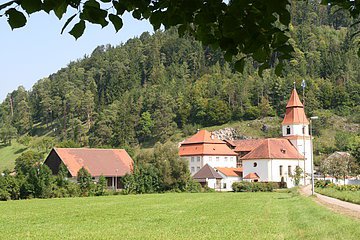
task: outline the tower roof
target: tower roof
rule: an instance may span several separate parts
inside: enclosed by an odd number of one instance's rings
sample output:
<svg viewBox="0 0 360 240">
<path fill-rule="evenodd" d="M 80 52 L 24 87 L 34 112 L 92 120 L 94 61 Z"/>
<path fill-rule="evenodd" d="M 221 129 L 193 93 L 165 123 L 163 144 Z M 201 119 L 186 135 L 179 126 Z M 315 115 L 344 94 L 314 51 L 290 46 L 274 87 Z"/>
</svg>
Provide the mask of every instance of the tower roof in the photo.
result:
<svg viewBox="0 0 360 240">
<path fill-rule="evenodd" d="M 302 108 L 304 107 L 300 100 L 300 99 L 297 92 L 295 88 L 292 91 L 290 98 L 286 106 L 286 108 L 295 107 L 302 107 Z"/>
<path fill-rule="evenodd" d="M 286 106 L 286 111 L 284 119 L 282 123 L 283 125 L 294 124 L 309 124 L 309 122 L 307 118 L 306 117 L 304 110 L 304 106 L 301 102 L 297 93 L 296 89 L 294 88 L 292 92 L 289 100 Z"/>
</svg>

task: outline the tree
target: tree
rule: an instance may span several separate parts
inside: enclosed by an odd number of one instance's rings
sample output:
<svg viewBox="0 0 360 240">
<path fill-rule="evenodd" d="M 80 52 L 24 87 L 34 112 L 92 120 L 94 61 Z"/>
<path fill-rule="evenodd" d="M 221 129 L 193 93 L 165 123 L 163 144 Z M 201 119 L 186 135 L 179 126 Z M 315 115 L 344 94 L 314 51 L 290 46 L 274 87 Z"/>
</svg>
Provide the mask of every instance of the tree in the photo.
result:
<svg viewBox="0 0 360 240">
<path fill-rule="evenodd" d="M 87 23 L 100 24 L 103 28 L 111 22 L 117 32 L 123 27 L 122 17 L 125 12 L 130 12 L 135 19 L 148 19 L 155 29 L 159 29 L 162 24 L 167 29 L 173 26 L 178 26 L 181 35 L 190 34 L 207 45 L 221 48 L 225 53 L 225 57 L 229 60 L 240 52 L 246 56 L 250 56 L 256 61 L 262 64 L 261 70 L 270 66 L 270 56 L 275 52 L 279 52 L 279 60 L 288 59 L 293 49 L 289 43 L 287 34 L 289 30 L 290 18 L 290 2 L 286 0 L 278 0 L 275 5 L 269 1 L 255 1 L 251 0 L 241 1 L 230 1 L 226 3 L 220 0 L 212 1 L 194 0 L 190 2 L 186 0 L 178 1 L 156 0 L 146 1 L 134 1 L 130 0 L 114 1 L 102 1 L 91 0 L 83 1 L 79 0 L 71 1 L 61 0 L 57 1 L 49 0 L 37 1 L 8 1 L 0 6 L 0 14 L 7 17 L 9 25 L 13 29 L 25 26 L 27 19 L 24 14 L 32 14 L 36 12 L 53 12 L 60 20 L 66 12 L 71 15 L 66 22 L 62 30 L 64 31 L 72 21 L 78 21 L 69 32 L 77 39 L 83 34 Z M 244 57 L 236 62 L 236 68 L 241 70 L 244 66 Z M 278 71 L 283 67 L 280 63 Z"/>
<path fill-rule="evenodd" d="M 93 183 L 92 178 L 89 172 L 83 167 L 78 171 L 77 176 L 77 181 L 79 185 L 82 196 L 89 196 L 93 187 Z"/>
<path fill-rule="evenodd" d="M 15 170 L 17 173 L 18 174 L 28 175 L 33 167 L 42 162 L 43 158 L 43 155 L 40 153 L 31 150 L 21 154 L 15 161 Z"/>
</svg>

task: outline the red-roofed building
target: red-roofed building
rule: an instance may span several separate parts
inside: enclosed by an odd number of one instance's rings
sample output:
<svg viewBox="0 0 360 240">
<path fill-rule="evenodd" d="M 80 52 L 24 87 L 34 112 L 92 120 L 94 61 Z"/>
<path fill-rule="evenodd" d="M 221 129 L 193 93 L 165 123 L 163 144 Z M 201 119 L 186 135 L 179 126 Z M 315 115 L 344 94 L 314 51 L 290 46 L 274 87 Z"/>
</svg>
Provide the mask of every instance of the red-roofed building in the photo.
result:
<svg viewBox="0 0 360 240">
<path fill-rule="evenodd" d="M 133 161 L 126 151 L 123 149 L 104 149 L 82 148 L 53 148 L 43 164 L 47 165 L 52 170 L 53 174 L 57 174 L 61 163 L 65 165 L 68 171 L 68 176 L 74 180 L 76 179 L 78 171 L 83 167 L 89 172 L 96 182 L 101 175 L 107 178 L 108 187 L 117 188 L 117 189 L 122 188 L 121 181 L 121 177 L 128 173 L 131 173 L 133 168 Z"/>
<path fill-rule="evenodd" d="M 179 149 L 179 156 L 187 160 L 188 160 L 191 174 L 193 175 L 197 172 L 204 166 L 207 164 L 212 167 L 236 167 L 236 158 L 237 154 L 229 148 L 225 142 L 216 138 L 216 137 L 209 132 L 205 130 L 200 130 L 194 135 L 182 142 Z"/>
</svg>

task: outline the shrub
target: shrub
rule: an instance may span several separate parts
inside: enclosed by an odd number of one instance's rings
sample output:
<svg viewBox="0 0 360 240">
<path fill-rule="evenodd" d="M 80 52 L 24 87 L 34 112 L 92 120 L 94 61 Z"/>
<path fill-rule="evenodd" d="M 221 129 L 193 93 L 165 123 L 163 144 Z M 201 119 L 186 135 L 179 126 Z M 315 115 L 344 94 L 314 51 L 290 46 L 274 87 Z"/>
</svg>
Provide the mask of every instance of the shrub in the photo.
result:
<svg viewBox="0 0 360 240">
<path fill-rule="evenodd" d="M 275 182 L 234 182 L 232 186 L 234 192 L 271 192 L 275 189 L 279 188 L 279 183 Z"/>
</svg>

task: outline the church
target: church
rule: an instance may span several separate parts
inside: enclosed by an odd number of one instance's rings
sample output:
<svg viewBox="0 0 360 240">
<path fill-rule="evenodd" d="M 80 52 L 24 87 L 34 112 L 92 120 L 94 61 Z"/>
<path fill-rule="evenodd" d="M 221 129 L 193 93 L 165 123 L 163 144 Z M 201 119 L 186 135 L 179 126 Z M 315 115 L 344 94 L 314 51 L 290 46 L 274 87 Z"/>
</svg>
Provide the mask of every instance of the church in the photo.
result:
<svg viewBox="0 0 360 240">
<path fill-rule="evenodd" d="M 296 168 L 299 167 L 304 171 L 307 176 L 310 176 L 311 168 L 312 149 L 309 131 L 309 122 L 305 114 L 304 107 L 300 100 L 296 89 L 294 88 L 286 106 L 286 112 L 282 124 L 282 137 L 278 138 L 237 140 L 218 139 L 211 133 L 205 130 L 201 130 L 191 137 L 180 143 L 179 155 L 188 161 L 191 174 L 194 179 L 202 184 L 220 191 L 231 191 L 231 185 L 234 181 L 275 182 L 286 182 L 287 187 L 293 187 L 295 183 L 294 177 Z M 231 173 L 231 183 L 229 180 L 230 176 L 223 173 Z M 305 183 L 302 180 L 300 184 Z"/>
</svg>

